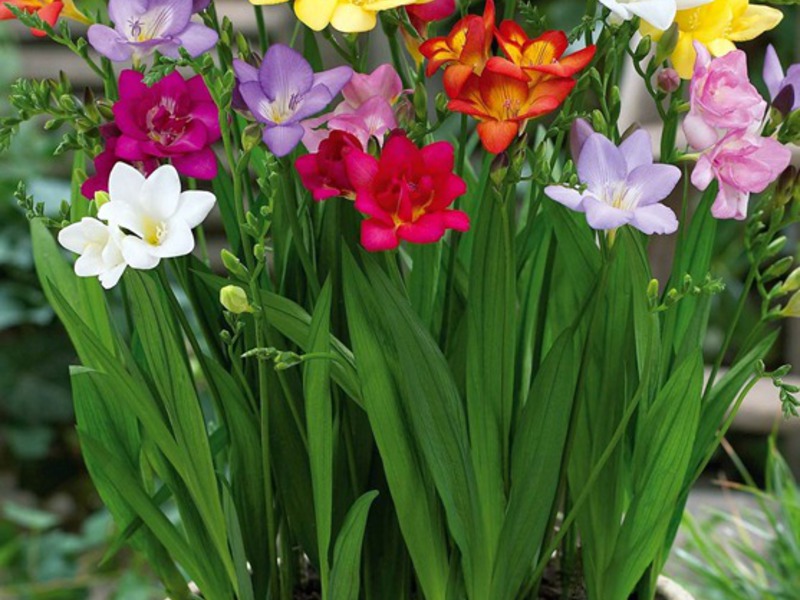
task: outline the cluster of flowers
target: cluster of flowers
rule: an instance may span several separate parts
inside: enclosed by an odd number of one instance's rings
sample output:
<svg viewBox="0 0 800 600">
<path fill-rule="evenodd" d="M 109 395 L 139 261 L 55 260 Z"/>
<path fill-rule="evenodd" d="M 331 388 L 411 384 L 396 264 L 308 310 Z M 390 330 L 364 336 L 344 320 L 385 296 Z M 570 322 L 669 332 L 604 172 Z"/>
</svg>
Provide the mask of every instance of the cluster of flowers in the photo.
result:
<svg viewBox="0 0 800 600">
<path fill-rule="evenodd" d="M 286 157 L 302 144 L 308 152 L 293 161 L 303 183 L 317 201 L 338 197 L 349 198 L 363 215 L 361 242 L 371 252 L 396 248 L 400 242 L 431 243 L 440 240 L 447 229 L 468 230 L 468 215 L 450 207 L 467 190 L 464 180 L 454 174 L 454 149 L 445 141 L 418 148 L 399 127 L 411 104 L 394 67 L 384 64 L 368 75 L 356 73 L 348 66 L 315 73 L 301 54 L 283 44 L 272 45 L 258 66 L 236 59 L 237 86 L 232 105 L 263 125 L 263 141 L 275 156 Z M 139 70 L 124 70 L 119 79 L 120 98 L 113 107 L 114 120 L 101 130 L 106 148 L 95 160 L 95 174 L 82 186 L 85 196 L 105 200 L 96 219 L 87 219 L 64 230 L 62 242 L 83 255 L 76 268 L 83 274 L 100 275 L 104 285 L 115 283 L 125 266 L 152 268 L 160 259 L 193 246 L 191 230 L 211 210 L 214 195 L 203 196 L 195 210 L 184 206 L 195 194 L 181 195 L 179 175 L 200 179 L 214 179 L 219 171 L 212 145 L 221 138 L 218 109 L 200 76 L 186 80 L 177 72 L 148 87 Z M 748 80 L 745 57 L 732 43 L 752 38 L 780 22 L 781 11 L 739 0 L 601 0 L 616 19 L 642 18 L 642 31 L 656 39 L 668 28 L 676 28 L 678 40 L 671 58 L 679 76 L 691 79 L 691 109 L 683 125 L 687 140 L 699 160 L 691 180 L 701 191 L 717 179 L 720 191 L 712 213 L 718 218 L 744 218 L 750 193 L 763 191 L 789 163 L 791 153 L 775 140 L 762 135 L 767 103 Z M 575 76 L 590 64 L 597 49 L 592 45 L 567 55 L 568 39 L 563 31 L 549 31 L 532 40 L 513 20 L 497 23 L 493 0 L 487 1 L 483 15 L 467 15 L 457 22 L 448 36 L 427 39 L 427 23 L 453 14 L 454 0 L 374 2 L 295 0 L 295 12 L 314 30 L 331 25 L 346 32 L 372 29 L 377 11 L 404 6 L 419 38 L 407 38 L 411 53 L 427 60 L 428 77 L 443 67 L 448 109 L 475 117 L 481 143 L 491 154 L 505 151 L 524 130 L 528 121 L 556 110 L 575 87 Z M 675 166 L 655 164 L 649 134 L 636 131 L 618 146 L 579 119 L 573 126 L 572 149 L 581 189 L 550 185 L 545 192 L 553 199 L 584 214 L 592 228 L 610 231 L 627 224 L 649 234 L 674 232 L 679 224 L 673 211 L 659 203 L 677 186 L 681 172 Z M 109 0 L 111 26 L 91 25 L 87 39 L 96 50 L 112 61 L 138 61 L 155 52 L 178 58 L 181 49 L 196 57 L 214 47 L 219 35 L 193 17 L 208 7 L 210 0 Z M 764 75 L 775 107 L 787 112 L 800 106 L 797 67 L 785 75 L 773 49 L 768 52 Z M 53 24 L 60 15 L 88 22 L 69 0 L 15 0 L 9 4 Z M 172 200 L 160 207 L 150 200 L 156 187 Z M 340 93 L 343 101 L 325 112 Z M 495 40 L 503 55 L 491 54 Z M 4 6 L 0 19 L 14 16 Z"/>
<path fill-rule="evenodd" d="M 449 98 L 448 109 L 470 115 L 479 121 L 477 130 L 485 149 L 493 154 L 503 152 L 524 129 L 528 120 L 550 113 L 558 108 L 575 86 L 574 76 L 591 62 L 595 54 L 596 46 L 589 46 L 571 55 L 565 55 L 568 45 L 567 35 L 562 31 L 549 31 L 532 40 L 515 21 L 505 20 L 496 28 L 494 1 L 488 0 L 483 16 L 468 15 L 455 24 L 448 36 L 428 39 L 418 49 L 428 60 L 427 75 L 431 76 L 444 65 L 444 88 Z M 490 55 L 495 37 L 505 57 Z"/>
</svg>

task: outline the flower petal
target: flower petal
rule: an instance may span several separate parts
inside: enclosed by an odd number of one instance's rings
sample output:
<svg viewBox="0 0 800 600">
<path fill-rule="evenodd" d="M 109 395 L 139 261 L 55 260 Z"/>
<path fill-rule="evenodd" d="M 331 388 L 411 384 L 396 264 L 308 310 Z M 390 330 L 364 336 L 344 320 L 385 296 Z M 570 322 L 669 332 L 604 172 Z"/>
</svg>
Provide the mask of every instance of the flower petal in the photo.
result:
<svg viewBox="0 0 800 600">
<path fill-rule="evenodd" d="M 297 123 L 290 123 L 285 125 L 269 126 L 264 130 L 263 137 L 264 142 L 275 156 L 280 157 L 288 155 L 300 142 L 304 133 L 303 127 Z"/>
<path fill-rule="evenodd" d="M 625 180 L 628 172 L 626 161 L 621 151 L 607 138 L 601 134 L 595 133 L 586 141 L 577 164 L 577 169 L 580 180 L 592 190 L 598 193 L 605 187 Z"/>
<path fill-rule="evenodd" d="M 648 131 L 644 129 L 637 129 L 620 144 L 619 148 L 625 159 L 629 173 L 638 167 L 653 164 L 653 154 L 652 139 Z"/>
<path fill-rule="evenodd" d="M 544 192 L 551 199 L 575 211 L 584 212 L 582 204 L 583 200 L 583 194 L 576 190 L 565 186 L 553 185 L 545 188 Z"/>
<path fill-rule="evenodd" d="M 615 208 L 599 200 L 593 196 L 589 195 L 584 198 L 584 206 L 588 223 L 594 230 L 609 230 L 618 228 L 630 222 L 633 216 L 631 211 L 627 211 Z"/>
<path fill-rule="evenodd" d="M 682 175 L 681 170 L 673 165 L 658 164 L 638 166 L 627 178 L 628 193 L 635 193 L 639 196 L 638 206 L 645 206 L 660 202 L 669 196 L 674 190 Z"/>
<path fill-rule="evenodd" d="M 187 191 L 181 193 L 175 217 L 182 220 L 191 228 L 199 226 L 207 217 L 213 208 L 216 202 L 216 198 L 213 193 L 205 191 Z"/>
<path fill-rule="evenodd" d="M 309 64 L 300 53 L 283 44 L 275 44 L 269 48 L 264 58 L 259 75 L 259 80 L 264 93 L 272 100 L 284 100 L 288 102 L 291 96 L 305 94 L 311 89 L 314 79 L 314 74 Z"/>
<path fill-rule="evenodd" d="M 371 252 L 379 252 L 394 249 L 399 246 L 399 240 L 394 228 L 378 221 L 374 219 L 367 219 L 361 222 L 361 242 L 364 248 Z"/>
<path fill-rule="evenodd" d="M 633 211 L 633 216 L 630 222 L 632 226 L 648 235 L 657 234 L 671 234 L 677 231 L 679 225 L 677 217 L 671 209 L 662 204 L 652 204 L 652 205 L 640 207 Z"/>
<path fill-rule="evenodd" d="M 174 215 L 177 209 L 181 193 L 181 184 L 179 175 L 174 166 L 165 165 L 160 167 L 147 178 L 141 189 L 140 200 L 141 208 L 148 216 L 157 221 L 166 221 Z"/>
</svg>

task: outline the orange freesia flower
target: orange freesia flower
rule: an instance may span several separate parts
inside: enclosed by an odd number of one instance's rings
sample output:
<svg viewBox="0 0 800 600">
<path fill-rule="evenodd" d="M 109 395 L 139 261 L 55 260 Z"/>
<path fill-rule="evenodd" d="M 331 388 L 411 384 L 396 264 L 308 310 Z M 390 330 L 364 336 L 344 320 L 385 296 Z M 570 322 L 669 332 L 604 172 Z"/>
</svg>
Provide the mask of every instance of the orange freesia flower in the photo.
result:
<svg viewBox="0 0 800 600">
<path fill-rule="evenodd" d="M 60 15 L 71 18 L 84 23 L 90 23 L 89 19 L 82 13 L 77 8 L 72 0 L 57 1 L 51 0 L 0 0 L 0 21 L 14 19 L 15 15 L 10 10 L 7 5 L 11 5 L 18 9 L 28 13 L 37 14 L 43 21 L 53 27 Z M 31 29 L 32 34 L 38 37 L 46 36 L 46 32 L 36 29 Z"/>
<path fill-rule="evenodd" d="M 429 61 L 426 72 L 430 78 L 441 66 L 445 65 L 444 81 L 445 91 L 451 99 L 457 97 L 462 87 L 472 74 L 480 75 L 489 60 L 495 24 L 495 8 L 493 0 L 487 0 L 483 17 L 475 15 L 468 15 L 457 22 L 448 36 L 431 38 L 420 45 L 419 52 Z"/>
<path fill-rule="evenodd" d="M 469 114 L 479 120 L 477 131 L 485 149 L 492 153 L 500 153 L 508 147 L 524 128 L 528 120 L 551 112 L 559 106 L 572 90 L 576 82 L 569 78 L 552 78 L 534 85 L 530 83 L 526 75 L 518 76 L 493 71 L 486 68 L 480 76 L 474 74 L 470 76 L 460 91 L 459 97 L 450 101 L 448 107 L 451 111 Z"/>
<path fill-rule="evenodd" d="M 530 39 L 522 28 L 515 22 L 508 20 L 502 22 L 496 32 L 496 38 L 507 59 L 496 57 L 487 62 L 491 70 L 519 77 L 525 75 L 534 84 L 553 77 L 564 78 L 571 77 L 586 67 L 594 57 L 597 48 L 593 45 L 567 56 L 563 56 L 568 46 L 568 40 L 564 31 L 547 31 L 538 38 Z"/>
</svg>

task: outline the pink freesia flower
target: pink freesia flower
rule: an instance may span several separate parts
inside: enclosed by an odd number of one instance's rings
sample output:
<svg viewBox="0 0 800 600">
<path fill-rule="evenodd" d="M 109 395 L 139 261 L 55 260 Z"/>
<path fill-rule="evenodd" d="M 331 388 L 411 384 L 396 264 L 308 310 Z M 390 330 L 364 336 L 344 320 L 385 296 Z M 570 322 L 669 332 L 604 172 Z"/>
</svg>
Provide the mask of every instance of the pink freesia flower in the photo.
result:
<svg viewBox="0 0 800 600">
<path fill-rule="evenodd" d="M 351 151 L 363 151 L 363 146 L 357 138 L 347 132 L 335 130 L 324 140 L 320 143 L 317 153 L 303 155 L 296 160 L 295 166 L 304 186 L 311 191 L 314 199 L 319 201 L 334 197 L 341 196 L 354 198 L 355 193 L 346 169 L 345 158 Z"/>
<path fill-rule="evenodd" d="M 336 112 L 342 112 L 348 109 L 356 110 L 372 98 L 379 97 L 384 98 L 391 106 L 395 103 L 403 91 L 402 82 L 394 67 L 390 64 L 382 64 L 369 74 L 355 73 L 342 91 L 344 102 L 338 107 Z"/>
<path fill-rule="evenodd" d="M 719 183 L 719 192 L 712 208 L 712 215 L 719 219 L 733 219 L 742 220 L 746 218 L 748 201 L 751 193 L 761 193 L 784 171 L 791 161 L 791 151 L 772 138 L 765 138 L 747 131 L 735 131 L 727 135 L 710 150 L 700 157 L 692 175 L 692 182 L 699 190 L 705 190 L 715 178 Z"/>
<path fill-rule="evenodd" d="M 695 150 L 703 150 L 710 147 L 729 131 L 738 130 L 754 130 L 760 128 L 767 104 L 749 80 L 745 53 L 739 50 L 733 51 L 721 57 L 712 60 L 710 53 L 703 44 L 696 42 L 697 59 L 690 87 L 691 99 L 691 109 L 684 122 L 683 128 L 689 143 Z"/>
<path fill-rule="evenodd" d="M 120 75 L 120 99 L 113 107 L 116 124 L 122 132 L 116 146 L 117 156 L 127 162 L 142 161 L 152 158 L 169 159 L 178 171 L 185 176 L 201 179 L 213 179 L 217 173 L 217 159 L 211 147 L 221 136 L 218 110 L 200 75 L 186 80 L 176 71 L 150 87 L 143 82 L 143 75 L 137 71 L 127 70 Z"/>
<path fill-rule="evenodd" d="M 419 244 L 434 243 L 440 240 L 448 229 L 467 231 L 470 225 L 467 213 L 449 208 L 453 202 L 467 190 L 465 181 L 453 173 L 454 161 L 454 147 L 446 142 L 437 142 L 420 149 L 407 138 L 404 132 L 390 134 L 379 160 L 363 151 L 353 150 L 345 156 L 346 171 L 356 192 L 355 208 L 369 217 L 361 223 L 361 243 L 368 251 L 382 251 L 397 248 L 401 240 Z"/>
<path fill-rule="evenodd" d="M 116 153 L 117 142 L 122 133 L 114 123 L 109 123 L 100 128 L 100 132 L 105 141 L 105 148 L 103 152 L 96 156 L 94 160 L 95 174 L 87 179 L 81 187 L 81 192 L 88 200 L 93 200 L 97 192 L 109 192 L 109 181 L 112 170 L 119 160 Z M 149 175 L 158 168 L 159 164 L 158 160 L 151 158 L 141 161 L 136 161 L 131 164 L 144 175 Z"/>
</svg>

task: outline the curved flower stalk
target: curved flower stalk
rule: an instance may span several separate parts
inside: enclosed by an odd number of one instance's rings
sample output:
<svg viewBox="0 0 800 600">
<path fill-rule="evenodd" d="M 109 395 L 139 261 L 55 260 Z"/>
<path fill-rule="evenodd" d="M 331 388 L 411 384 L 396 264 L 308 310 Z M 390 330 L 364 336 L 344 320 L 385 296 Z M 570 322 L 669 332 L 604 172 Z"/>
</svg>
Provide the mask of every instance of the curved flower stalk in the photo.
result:
<svg viewBox="0 0 800 600">
<path fill-rule="evenodd" d="M 16 17 L 7 5 L 12 6 L 26 13 L 35 14 L 51 27 L 55 25 L 59 17 L 66 17 L 82 23 L 87 24 L 91 22 L 75 5 L 73 0 L 6 0 L 0 3 L 0 21 L 16 19 Z M 46 32 L 33 28 L 31 32 L 34 36 L 41 37 L 46 36 Z"/>
<path fill-rule="evenodd" d="M 453 202 L 467 191 L 465 181 L 454 174 L 454 149 L 448 142 L 437 142 L 419 149 L 401 131 L 390 135 L 379 159 L 355 148 L 344 156 L 348 177 L 356 193 L 355 208 L 369 217 L 361 224 L 361 242 L 366 249 L 373 252 L 394 249 L 403 241 L 420 244 L 434 243 L 440 240 L 448 229 L 467 231 L 470 225 L 469 218 L 464 212 L 450 208 Z"/>
<path fill-rule="evenodd" d="M 601 3 L 611 11 L 613 18 L 624 21 L 630 20 L 637 17 L 659 29 L 666 30 L 671 26 L 675 19 L 677 11 L 691 9 L 709 3 L 713 0 L 600 0 Z"/>
<path fill-rule="evenodd" d="M 735 49 L 735 43 L 754 39 L 763 33 L 776 27 L 782 20 L 783 14 L 780 10 L 766 6 L 750 4 L 749 0 L 715 0 L 708 4 L 691 9 L 678 11 L 675 19 L 678 29 L 678 40 L 670 58 L 674 67 L 683 79 L 691 79 L 696 56 L 694 41 L 701 43 L 715 56 L 722 56 Z M 644 22 L 641 27 L 642 35 L 649 35 L 655 40 L 659 39 L 664 31 L 657 26 Z"/>
<path fill-rule="evenodd" d="M 239 62 L 238 72 L 246 78 L 240 79 L 239 90 L 246 105 L 258 121 L 265 124 L 263 140 L 273 154 L 280 157 L 288 154 L 300 143 L 305 131 L 301 121 L 318 113 L 329 105 L 351 78 L 353 72 L 350 67 L 339 67 L 316 74 L 302 55 L 285 45 L 277 44 L 269 48 L 258 71 L 258 79 L 253 79 L 255 72 L 244 63 Z"/>
<path fill-rule="evenodd" d="M 200 75 L 186 80 L 176 71 L 149 87 L 144 83 L 142 73 L 127 69 L 119 77 L 120 100 L 113 107 L 115 123 L 121 132 L 115 148 L 116 156 L 128 162 L 169 159 L 182 175 L 199 179 L 213 179 L 218 174 L 217 158 L 210 146 L 221 137 L 218 109 Z"/>
<path fill-rule="evenodd" d="M 180 56 L 179 49 L 183 48 L 192 56 L 198 56 L 210 50 L 218 41 L 218 33 L 204 25 L 191 20 L 193 13 L 204 8 L 210 3 L 205 0 L 131 0 L 110 0 L 108 8 L 110 18 L 115 28 L 97 24 L 89 28 L 88 35 L 89 42 L 99 53 L 113 61 L 120 62 L 130 60 L 138 61 L 156 51 L 174 59 Z"/>
<path fill-rule="evenodd" d="M 593 133 L 583 140 L 584 131 L 573 132 L 573 140 L 578 154 L 575 158 L 580 182 L 586 189 L 578 190 L 562 186 L 548 186 L 544 192 L 552 199 L 575 211 L 584 212 L 589 225 L 595 230 L 612 231 L 625 225 L 629 225 L 647 234 L 673 234 L 679 226 L 675 213 L 661 202 L 671 194 L 681 177 L 681 170 L 674 166 L 654 163 L 651 137 L 645 130 L 637 130 L 617 147 L 602 134 Z M 579 126 L 585 128 L 589 124 Z"/>
</svg>

